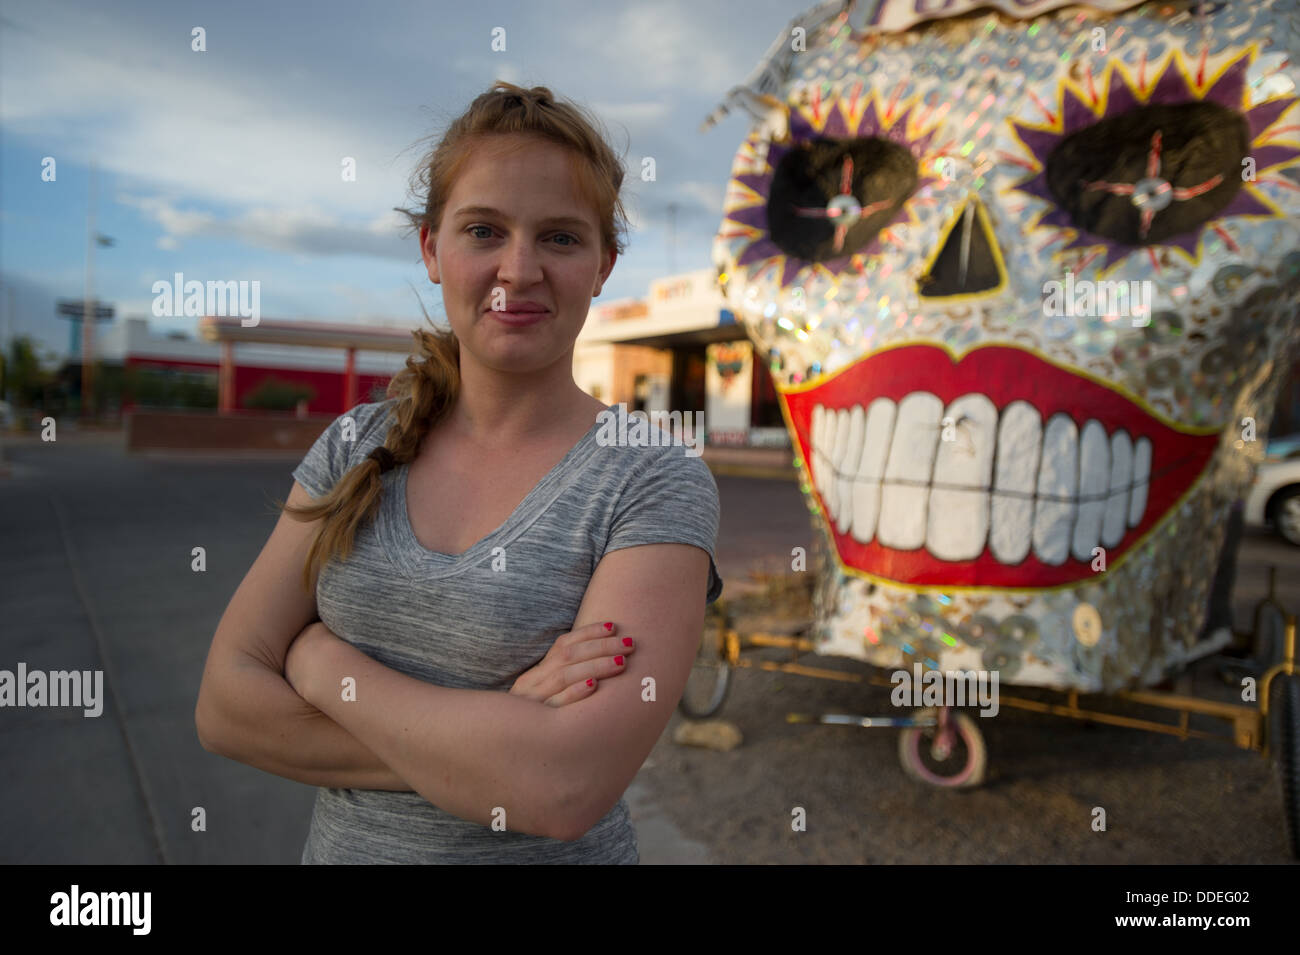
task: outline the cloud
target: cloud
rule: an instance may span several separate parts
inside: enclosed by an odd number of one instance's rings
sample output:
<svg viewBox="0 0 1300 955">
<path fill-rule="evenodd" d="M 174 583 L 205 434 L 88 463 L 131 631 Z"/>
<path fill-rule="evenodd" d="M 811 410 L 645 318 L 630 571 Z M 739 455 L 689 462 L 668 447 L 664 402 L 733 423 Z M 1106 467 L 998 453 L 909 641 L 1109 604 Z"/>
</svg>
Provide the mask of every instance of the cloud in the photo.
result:
<svg viewBox="0 0 1300 955">
<path fill-rule="evenodd" d="M 86 165 L 93 156 L 102 169 L 128 181 L 147 182 L 157 190 L 227 202 L 287 206 L 325 199 L 338 210 L 367 211 L 395 204 L 409 171 L 394 164 L 403 146 L 365 116 L 339 109 L 330 92 L 308 83 L 278 83 L 274 108 L 269 108 L 265 74 L 245 71 L 219 52 L 191 53 L 187 43 L 156 44 L 153 37 L 125 32 L 107 19 L 86 23 L 44 22 L 40 31 L 29 29 L 5 39 L 4 122 L 7 134 L 40 142 L 58 159 Z M 344 156 L 357 159 L 357 181 L 344 182 L 340 172 Z"/>
<path fill-rule="evenodd" d="M 630 4 L 620 9 L 613 17 L 581 17 L 571 29 L 575 47 L 590 52 L 609 69 L 623 71 L 635 63 L 638 89 L 716 90 L 722 92 L 739 82 L 753 68 L 752 51 L 740 49 L 740 43 L 727 43 L 736 30 L 728 22 L 736 15 L 735 10 L 673 0 L 651 4 Z"/>
<path fill-rule="evenodd" d="M 620 126 L 626 129 L 632 138 L 647 135 L 654 131 L 660 131 L 670 117 L 670 106 L 666 101 L 614 102 L 592 101 L 584 104 L 601 119 L 606 126 L 616 128 Z"/>
<path fill-rule="evenodd" d="M 697 204 L 701 212 L 720 217 L 723 209 L 726 185 L 722 183 L 710 181 L 686 181 L 677 185 L 677 190 L 687 198 Z"/>
<path fill-rule="evenodd" d="M 178 240 L 195 237 L 242 240 L 262 248 L 298 254 L 349 255 L 357 254 L 407 262 L 419 257 L 414 238 L 404 240 L 399 233 L 406 222 L 395 212 L 387 212 L 360 223 L 348 222 L 311 206 L 288 210 L 261 206 L 246 209 L 230 217 L 221 217 L 208 212 L 180 209 L 169 200 L 159 197 L 138 197 L 121 191 L 116 198 L 119 202 L 136 208 L 166 232 L 158 247 L 172 249 L 179 247 Z"/>
</svg>

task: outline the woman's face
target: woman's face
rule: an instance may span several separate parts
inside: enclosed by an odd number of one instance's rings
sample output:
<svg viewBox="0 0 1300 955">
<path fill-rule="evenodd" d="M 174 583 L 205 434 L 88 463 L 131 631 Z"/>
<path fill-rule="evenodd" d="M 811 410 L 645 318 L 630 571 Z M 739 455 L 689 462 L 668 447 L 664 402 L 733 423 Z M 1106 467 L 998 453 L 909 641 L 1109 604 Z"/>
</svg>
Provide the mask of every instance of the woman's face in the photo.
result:
<svg viewBox="0 0 1300 955">
<path fill-rule="evenodd" d="M 483 365 L 498 371 L 528 372 L 543 369 L 568 358 L 595 296 L 614 265 L 615 251 L 602 252 L 598 214 L 579 194 L 573 175 L 574 154 L 565 148 L 534 137 L 513 134 L 494 136 L 477 144 L 454 184 L 436 234 L 427 228 L 421 229 L 421 247 L 431 281 L 442 286 L 445 310 L 463 351 Z"/>
</svg>

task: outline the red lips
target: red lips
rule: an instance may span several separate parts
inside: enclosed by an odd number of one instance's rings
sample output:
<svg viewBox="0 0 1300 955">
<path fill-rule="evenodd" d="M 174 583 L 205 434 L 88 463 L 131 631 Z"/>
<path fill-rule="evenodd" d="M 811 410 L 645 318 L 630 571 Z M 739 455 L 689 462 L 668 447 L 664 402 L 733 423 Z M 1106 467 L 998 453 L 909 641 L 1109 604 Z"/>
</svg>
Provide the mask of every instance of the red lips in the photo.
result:
<svg viewBox="0 0 1300 955">
<path fill-rule="evenodd" d="M 530 301 L 517 301 L 508 303 L 505 309 L 496 311 L 506 311 L 512 313 L 523 313 L 546 312 L 551 310 L 538 303 Z"/>
<path fill-rule="evenodd" d="M 864 406 L 880 396 L 898 403 L 907 393 L 928 391 L 946 405 L 961 396 L 977 392 L 988 397 L 1000 412 L 1013 401 L 1025 401 L 1037 408 L 1044 422 L 1059 412 L 1070 416 L 1080 429 L 1089 418 L 1098 421 L 1109 434 L 1123 428 L 1135 443 L 1144 436 L 1151 442 L 1152 452 L 1146 508 L 1139 522 L 1126 530 L 1118 544 L 1107 549 L 1107 563 L 1112 566 L 1163 518 L 1203 472 L 1218 443 L 1219 432 L 1166 424 L 1117 392 L 1018 348 L 998 345 L 974 348 L 957 361 L 938 346 L 918 344 L 882 350 L 857 362 L 820 384 L 779 393 L 798 451 L 811 475 L 813 407 L 840 409 Z M 874 536 L 865 545 L 826 520 L 844 568 L 889 581 L 918 586 L 964 586 L 1027 589 L 1052 587 L 1095 576 L 1091 563 L 1068 554 L 1062 564 L 1046 564 L 1031 551 L 1017 564 L 1004 564 L 996 559 L 987 546 L 972 560 L 949 561 L 936 558 L 923 547 L 906 551 L 882 545 Z M 830 513 L 818 490 L 813 490 L 826 516 Z"/>
</svg>

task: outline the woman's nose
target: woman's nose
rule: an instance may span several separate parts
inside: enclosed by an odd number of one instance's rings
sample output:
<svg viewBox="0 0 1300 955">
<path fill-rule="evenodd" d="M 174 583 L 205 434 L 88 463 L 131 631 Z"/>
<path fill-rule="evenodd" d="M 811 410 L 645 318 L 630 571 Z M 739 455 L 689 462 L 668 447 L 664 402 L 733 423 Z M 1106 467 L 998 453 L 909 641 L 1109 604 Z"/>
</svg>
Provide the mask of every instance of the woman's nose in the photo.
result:
<svg viewBox="0 0 1300 955">
<path fill-rule="evenodd" d="M 541 261 L 534 243 L 530 240 L 520 237 L 511 237 L 503 247 L 498 266 L 498 276 L 502 281 L 517 287 L 526 287 L 541 280 L 542 276 Z"/>
</svg>

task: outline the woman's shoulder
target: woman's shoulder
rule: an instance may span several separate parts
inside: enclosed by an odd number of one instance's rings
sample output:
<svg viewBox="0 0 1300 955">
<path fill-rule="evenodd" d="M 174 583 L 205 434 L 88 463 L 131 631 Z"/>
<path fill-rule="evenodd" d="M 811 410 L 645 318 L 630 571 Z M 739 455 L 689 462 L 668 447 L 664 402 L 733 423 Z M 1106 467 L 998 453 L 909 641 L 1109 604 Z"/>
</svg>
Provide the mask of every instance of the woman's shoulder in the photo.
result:
<svg viewBox="0 0 1300 955">
<path fill-rule="evenodd" d="M 350 417 L 359 424 L 363 423 L 371 425 L 382 419 L 394 410 L 401 398 L 386 398 L 381 400 L 359 403 L 339 417 L 344 418 Z"/>
<path fill-rule="evenodd" d="M 364 455 L 383 443 L 387 435 L 388 413 L 397 399 L 388 399 L 377 402 L 367 402 L 356 405 L 336 417 L 321 433 L 294 472 L 295 479 L 314 496 L 321 496 Z"/>
<path fill-rule="evenodd" d="M 399 398 L 388 398 L 378 401 L 364 402 L 354 406 L 337 417 L 332 428 L 338 430 L 344 441 L 361 444 L 373 436 L 377 439 L 371 442 L 376 446 L 383 443 L 388 428 L 392 423 L 394 410 Z"/>
<path fill-rule="evenodd" d="M 712 481 L 711 471 L 703 460 L 704 444 L 703 428 L 677 412 L 647 414 L 640 412 L 627 413 L 615 405 L 597 415 L 596 444 L 610 450 L 605 457 L 628 470 L 644 473 L 648 471 L 669 473 L 688 479 Z"/>
<path fill-rule="evenodd" d="M 641 505 L 653 500 L 664 501 L 676 500 L 691 506 L 714 506 L 718 498 L 718 489 L 712 472 L 703 457 L 703 439 L 689 429 L 684 433 L 673 428 L 659 428 L 652 423 L 642 431 L 630 426 L 624 433 L 612 419 L 604 430 L 597 430 L 598 465 L 603 475 L 602 485 L 621 502 Z"/>
</svg>

